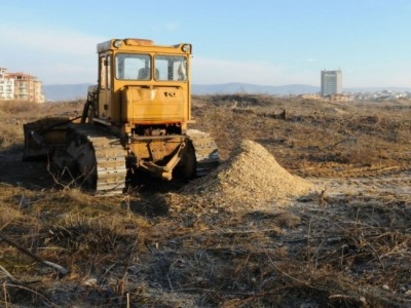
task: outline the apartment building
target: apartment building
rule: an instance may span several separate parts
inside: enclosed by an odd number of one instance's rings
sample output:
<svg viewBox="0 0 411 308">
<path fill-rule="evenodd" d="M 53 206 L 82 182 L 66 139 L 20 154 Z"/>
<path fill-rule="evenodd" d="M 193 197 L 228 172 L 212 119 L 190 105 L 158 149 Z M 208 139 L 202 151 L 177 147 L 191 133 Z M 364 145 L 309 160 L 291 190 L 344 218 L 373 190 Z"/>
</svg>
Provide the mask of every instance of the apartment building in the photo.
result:
<svg viewBox="0 0 411 308">
<path fill-rule="evenodd" d="M 6 68 L 0 68 L 0 100 L 10 100 L 14 99 L 14 79 L 7 76 Z"/>
<path fill-rule="evenodd" d="M 342 74 L 341 70 L 337 70 L 331 71 L 324 70 L 322 71 L 321 72 L 321 95 L 324 96 L 328 96 L 338 94 L 342 94 L 343 90 L 342 89 Z"/>
<path fill-rule="evenodd" d="M 35 103 L 44 103 L 45 99 L 42 93 L 42 83 L 35 77 L 31 75 L 19 72 L 17 73 L 7 73 L 5 68 L 1 68 L 0 71 L 0 99 L 6 100 L 10 100 L 12 99 L 21 101 L 25 101 Z M 3 85 L 1 82 L 2 81 L 1 76 L 3 76 L 4 81 L 3 93 L 1 86 Z"/>
</svg>

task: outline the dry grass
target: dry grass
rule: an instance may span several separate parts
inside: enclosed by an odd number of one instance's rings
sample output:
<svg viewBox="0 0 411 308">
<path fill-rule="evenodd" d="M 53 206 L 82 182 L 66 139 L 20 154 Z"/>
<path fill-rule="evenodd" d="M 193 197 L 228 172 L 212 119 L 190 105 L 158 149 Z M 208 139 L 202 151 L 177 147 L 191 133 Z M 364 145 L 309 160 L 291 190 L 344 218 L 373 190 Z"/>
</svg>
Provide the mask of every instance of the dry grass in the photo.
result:
<svg viewBox="0 0 411 308">
<path fill-rule="evenodd" d="M 12 161 L 16 170 L 24 171 L 29 167 L 11 159 L 7 150 L 4 155 L 10 162 L 0 165 L 0 224 L 1 236 L 28 250 L 39 258 L 58 264 L 71 271 L 63 276 L 4 241 L 0 242 L 0 257 L 1 305 L 11 307 L 79 306 L 86 307 L 405 307 L 411 306 L 410 241 L 410 227 L 407 219 L 411 210 L 411 198 L 409 192 L 411 105 L 407 102 L 393 102 L 388 104 L 358 103 L 335 104 L 257 96 L 195 96 L 194 113 L 198 121 L 195 127 L 215 135 L 224 161 L 218 170 L 189 184 L 183 189 L 171 191 L 140 187 L 132 195 L 97 197 L 86 194 L 77 189 L 62 189 L 51 180 L 39 182 L 38 177 L 4 176 Z M 58 106 L 71 114 L 80 107 L 77 103 Z M 310 189 L 296 192 L 292 189 L 310 181 Z M 280 189 L 287 191 L 287 204 L 280 204 Z M 61 115 L 54 106 L 50 106 L 51 116 Z M 27 119 L 18 112 L 12 119 Z M 14 146 L 22 146 L 18 139 Z"/>
<path fill-rule="evenodd" d="M 357 176 L 378 173 L 377 169 L 392 167 L 407 169 L 410 153 L 410 143 L 409 130 L 411 123 L 409 116 L 411 107 L 407 102 L 387 103 L 341 103 L 317 102 L 296 99 L 288 100 L 272 97 L 270 102 L 265 96 L 260 107 L 253 107 L 249 102 L 245 105 L 235 104 L 224 96 L 207 96 L 199 98 L 200 102 L 194 105 L 195 114 L 203 119 L 213 119 L 199 121 L 198 128 L 213 132 L 218 144 L 223 145 L 222 156 L 225 160 L 231 151 L 244 139 L 253 140 L 263 145 L 286 169 L 304 176 L 335 176 L 334 172 L 343 169 L 346 176 Z M 245 96 L 242 101 L 257 99 L 259 96 Z M 286 118 L 280 117 L 286 109 Z"/>
<path fill-rule="evenodd" d="M 30 103 L 18 101 L 0 101 L 0 120 L 1 124 L 0 129 L 0 150 L 8 149 L 21 146 L 24 138 L 23 133 L 23 124 L 46 116 L 76 116 L 81 113 L 83 102 L 79 101 L 73 102 L 49 103 L 41 104 Z"/>
</svg>

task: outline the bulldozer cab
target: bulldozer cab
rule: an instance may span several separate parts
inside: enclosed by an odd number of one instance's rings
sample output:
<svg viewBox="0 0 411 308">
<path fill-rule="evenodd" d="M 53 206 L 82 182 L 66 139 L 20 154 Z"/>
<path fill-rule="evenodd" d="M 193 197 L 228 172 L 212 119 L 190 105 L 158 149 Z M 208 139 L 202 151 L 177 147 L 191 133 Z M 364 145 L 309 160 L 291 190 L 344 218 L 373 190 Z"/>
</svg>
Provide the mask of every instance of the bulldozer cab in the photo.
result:
<svg viewBox="0 0 411 308">
<path fill-rule="evenodd" d="M 157 46 L 151 40 L 134 39 L 114 39 L 97 45 L 97 49 L 99 61 L 99 72 L 96 101 L 93 106 L 94 120 L 121 126 L 129 130 L 138 125 L 147 125 L 178 124 L 182 129 L 182 133 L 187 129 L 187 122 L 191 119 L 190 66 L 190 60 L 192 48 L 191 44 L 181 44 L 169 46 Z"/>
</svg>

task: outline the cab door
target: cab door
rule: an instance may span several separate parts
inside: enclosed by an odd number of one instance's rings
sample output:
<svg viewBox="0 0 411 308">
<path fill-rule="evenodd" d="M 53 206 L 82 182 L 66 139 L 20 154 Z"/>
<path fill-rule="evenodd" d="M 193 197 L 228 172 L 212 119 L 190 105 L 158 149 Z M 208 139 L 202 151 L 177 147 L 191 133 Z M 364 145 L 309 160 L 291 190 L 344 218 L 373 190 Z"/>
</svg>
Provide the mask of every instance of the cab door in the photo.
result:
<svg viewBox="0 0 411 308">
<path fill-rule="evenodd" d="M 98 117 L 102 119 L 107 119 L 111 118 L 111 108 L 110 104 L 111 96 L 111 86 L 112 88 L 111 79 L 111 54 L 106 53 L 100 54 L 99 59 L 99 83 L 98 106 Z"/>
</svg>

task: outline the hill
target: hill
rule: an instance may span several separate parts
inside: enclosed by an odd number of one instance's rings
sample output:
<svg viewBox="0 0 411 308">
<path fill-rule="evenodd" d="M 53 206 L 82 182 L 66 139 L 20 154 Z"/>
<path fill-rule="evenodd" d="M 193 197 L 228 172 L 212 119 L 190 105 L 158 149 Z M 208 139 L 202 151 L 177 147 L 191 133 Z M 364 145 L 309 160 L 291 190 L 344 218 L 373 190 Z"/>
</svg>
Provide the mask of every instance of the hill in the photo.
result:
<svg viewBox="0 0 411 308">
<path fill-rule="evenodd" d="M 316 93 L 320 92 L 320 88 L 315 86 L 300 84 L 292 84 L 279 86 L 261 85 L 242 83 L 225 83 L 223 84 L 216 84 L 202 85 L 196 84 L 192 85 L 192 93 L 196 95 L 221 94 L 236 94 L 240 93 L 247 94 L 266 94 L 282 96 L 289 95 L 297 95 L 307 93 Z M 43 92 L 47 101 L 66 101 L 80 99 L 85 99 L 87 94 L 87 88 L 92 84 L 85 83 L 83 84 L 69 84 L 43 85 Z M 344 88 L 344 91 L 353 93 L 366 92 L 376 92 L 384 90 L 388 90 L 396 92 L 407 92 L 411 91 L 411 88 L 391 87 L 367 87 L 361 88 Z"/>
<path fill-rule="evenodd" d="M 45 97 L 46 101 L 65 101 L 79 99 L 85 99 L 87 95 L 87 89 L 91 84 L 84 83 L 86 84 L 65 84 L 47 85 L 43 85 L 43 93 Z"/>
<path fill-rule="evenodd" d="M 238 93 L 257 94 L 290 95 L 288 94 L 296 95 L 304 93 L 314 93 L 319 92 L 319 87 L 297 84 L 278 86 L 269 86 L 241 83 L 228 83 L 224 84 L 204 85 L 192 85 L 192 93 L 197 95 L 210 94 L 231 94 Z M 80 99 L 86 98 L 87 88 L 92 84 L 58 84 L 56 85 L 43 85 L 43 92 L 47 101 L 60 101 Z"/>
<path fill-rule="evenodd" d="M 192 88 L 193 93 L 198 95 L 205 94 L 232 94 L 236 93 L 259 94 L 288 95 L 290 94 L 295 95 L 306 93 L 315 93 L 320 91 L 320 88 L 314 86 L 299 84 L 294 84 L 278 86 L 260 85 L 251 84 L 243 83 L 224 83 L 226 84 L 203 85 L 193 85 Z"/>
</svg>

